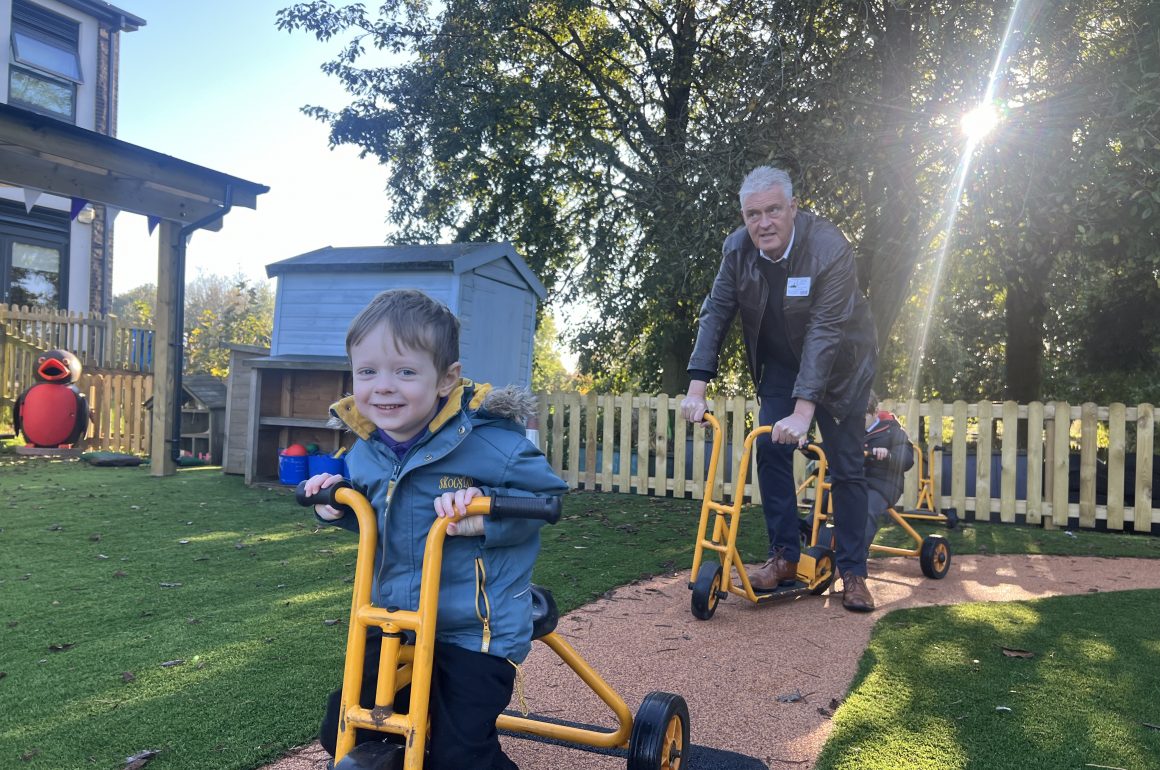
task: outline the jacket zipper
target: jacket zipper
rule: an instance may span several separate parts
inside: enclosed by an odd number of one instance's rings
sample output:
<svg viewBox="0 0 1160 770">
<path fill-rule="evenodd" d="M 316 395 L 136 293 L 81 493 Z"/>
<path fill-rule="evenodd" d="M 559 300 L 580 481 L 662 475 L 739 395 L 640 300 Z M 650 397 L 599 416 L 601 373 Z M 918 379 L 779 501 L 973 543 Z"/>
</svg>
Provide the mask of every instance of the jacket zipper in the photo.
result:
<svg viewBox="0 0 1160 770">
<path fill-rule="evenodd" d="M 489 650 L 491 637 L 490 616 L 490 602 L 486 592 L 486 571 L 482 557 L 475 557 L 476 588 L 475 611 L 482 624 L 482 639 L 481 652 L 487 653 Z M 481 610 L 481 597 L 483 610 Z"/>
</svg>

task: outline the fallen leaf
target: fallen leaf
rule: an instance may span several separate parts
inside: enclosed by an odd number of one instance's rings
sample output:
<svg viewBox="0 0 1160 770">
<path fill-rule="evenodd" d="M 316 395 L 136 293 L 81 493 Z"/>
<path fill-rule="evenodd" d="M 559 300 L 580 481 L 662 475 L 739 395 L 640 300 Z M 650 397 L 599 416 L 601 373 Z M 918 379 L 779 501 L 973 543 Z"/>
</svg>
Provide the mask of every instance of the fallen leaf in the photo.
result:
<svg viewBox="0 0 1160 770">
<path fill-rule="evenodd" d="M 1000 706 L 996 706 L 995 710 L 998 712 L 1010 713 L 1012 710 L 1010 707 L 1001 705 Z"/>
<path fill-rule="evenodd" d="M 40 753 L 39 749 L 32 748 L 25 752 L 20 756 L 20 760 L 23 761 L 28 762 Z"/>
<path fill-rule="evenodd" d="M 126 573 L 122 570 L 118 569 L 113 573 L 113 577 L 116 578 L 125 577 L 127 573 Z"/>
<path fill-rule="evenodd" d="M 89 540 L 93 542 L 99 542 L 102 537 L 100 533 L 94 533 L 89 536 Z"/>
<path fill-rule="evenodd" d="M 796 690 L 791 693 L 782 694 L 776 697 L 777 702 L 788 703 L 805 702 L 805 697 L 800 692 L 800 690 Z"/>
<path fill-rule="evenodd" d="M 60 652 L 65 651 L 69 649 L 74 646 L 74 643 L 56 643 L 47 645 L 50 652 Z"/>
<path fill-rule="evenodd" d="M 334 626 L 340 623 L 342 621 L 339 619 L 326 619 L 322 622 L 327 626 Z"/>
<path fill-rule="evenodd" d="M 139 770 L 145 766 L 151 759 L 159 755 L 161 751 L 155 750 L 146 750 L 134 755 L 126 757 L 126 764 L 124 770 Z"/>
<path fill-rule="evenodd" d="M 163 588 L 177 588 L 182 587 L 183 584 L 179 582 L 162 582 L 158 585 Z"/>
<path fill-rule="evenodd" d="M 60 524 L 53 524 L 46 529 L 49 531 L 61 531 L 64 527 Z"/>
<path fill-rule="evenodd" d="M 1036 654 L 1026 650 L 1002 647 L 1002 652 L 1004 656 L 1018 658 L 1033 658 Z"/>
<path fill-rule="evenodd" d="M 127 671 L 122 673 L 122 682 L 129 683 L 135 681 L 136 677 L 132 672 Z"/>
<path fill-rule="evenodd" d="M 178 541 L 181 545 L 189 544 L 191 541 L 187 539 L 182 539 Z"/>
<path fill-rule="evenodd" d="M 166 668 L 178 666 L 182 665 L 186 662 L 182 659 L 177 659 L 164 662 L 160 664 L 161 667 Z"/>
</svg>

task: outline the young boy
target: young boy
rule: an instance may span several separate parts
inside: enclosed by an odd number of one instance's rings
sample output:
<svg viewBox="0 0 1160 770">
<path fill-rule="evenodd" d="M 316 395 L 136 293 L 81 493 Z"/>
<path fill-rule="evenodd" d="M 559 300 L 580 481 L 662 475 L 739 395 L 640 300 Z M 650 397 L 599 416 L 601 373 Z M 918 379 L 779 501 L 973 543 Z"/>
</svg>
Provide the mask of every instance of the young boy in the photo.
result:
<svg viewBox="0 0 1160 770">
<path fill-rule="evenodd" d="M 866 456 L 864 472 L 868 488 L 868 500 L 867 543 L 872 542 L 887 515 L 887 509 L 895 505 L 901 497 L 904 487 L 904 473 L 914 465 L 914 453 L 908 436 L 891 412 L 878 410 L 878 396 L 871 390 L 865 417 L 866 435 L 864 439 L 864 451 Z"/>
<path fill-rule="evenodd" d="M 437 517 L 463 513 L 470 499 L 482 495 L 557 496 L 568 490 L 541 452 L 525 438 L 523 424 L 534 405 L 530 394 L 510 388 L 496 391 L 460 377 L 458 320 L 446 306 L 415 290 L 393 290 L 380 293 L 352 322 L 345 341 L 353 372 L 353 394 L 331 407 L 332 418 L 358 436 L 346 459 L 352 484 L 367 497 L 377 512 L 380 546 L 375 559 L 372 599 L 377 606 L 417 610 L 423 552 L 428 531 Z M 494 722 L 510 701 L 518 668 L 530 650 L 532 621 L 530 579 L 543 521 L 473 516 L 450 524 L 444 547 L 430 711 L 431 723 L 426 770 L 508 769 L 517 767 L 501 750 Z M 374 628 L 369 634 L 362 705 L 372 706 L 381 632 Z M 320 734 L 322 745 L 334 755 L 340 696 L 332 692 Z M 357 532 L 357 520 L 329 506 L 315 506 L 318 519 Z M 341 477 L 322 473 L 305 482 L 308 495 L 333 485 Z M 359 730 L 358 740 L 382 740 L 385 734 Z M 395 705 L 405 710 L 405 691 Z"/>
<path fill-rule="evenodd" d="M 898 502 L 904 489 L 904 473 L 914 465 L 914 456 L 908 435 L 891 412 L 878 410 L 879 399 L 872 389 L 869 396 L 864 418 L 866 432 L 863 440 L 864 458 L 864 473 L 868 490 L 868 513 L 866 529 L 866 544 L 872 543 L 887 516 L 887 510 Z M 812 523 L 812 514 L 801 523 L 802 537 L 808 537 Z M 826 533 L 819 534 L 819 538 L 833 547 L 835 532 L 831 524 L 826 541 Z"/>
</svg>

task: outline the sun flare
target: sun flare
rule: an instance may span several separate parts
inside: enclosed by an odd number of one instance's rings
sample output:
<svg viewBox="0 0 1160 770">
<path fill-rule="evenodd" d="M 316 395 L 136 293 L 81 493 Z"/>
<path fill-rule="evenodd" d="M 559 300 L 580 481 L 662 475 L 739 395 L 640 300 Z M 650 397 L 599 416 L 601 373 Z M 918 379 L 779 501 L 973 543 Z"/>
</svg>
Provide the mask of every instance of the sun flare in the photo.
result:
<svg viewBox="0 0 1160 770">
<path fill-rule="evenodd" d="M 999 121 L 999 113 L 991 103 L 984 103 L 965 113 L 961 121 L 961 128 L 965 135 L 972 141 L 980 140 L 992 131 L 997 125 Z"/>
</svg>

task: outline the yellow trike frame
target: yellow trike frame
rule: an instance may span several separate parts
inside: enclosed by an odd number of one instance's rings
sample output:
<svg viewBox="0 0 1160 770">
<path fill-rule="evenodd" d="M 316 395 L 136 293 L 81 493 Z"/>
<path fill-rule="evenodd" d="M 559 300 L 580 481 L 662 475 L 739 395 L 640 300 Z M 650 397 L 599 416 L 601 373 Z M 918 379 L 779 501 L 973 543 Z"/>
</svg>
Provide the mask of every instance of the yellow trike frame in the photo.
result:
<svg viewBox="0 0 1160 770">
<path fill-rule="evenodd" d="M 835 576 L 834 552 L 817 544 L 817 523 L 809 547 L 800 554 L 797 570 L 798 585 L 767 593 L 758 593 L 752 586 L 737 547 L 744 489 L 755 441 L 762 435 L 770 433 L 771 426 L 759 426 L 746 435 L 742 456 L 738 462 L 732 505 L 713 502 L 712 495 L 723 441 L 720 423 L 712 413 L 706 413 L 704 417 L 713 430 L 713 440 L 689 584 L 692 591 L 692 612 L 698 619 L 710 619 L 720 599 L 734 593 L 754 603 L 803 593 L 822 594 L 831 584 Z M 705 559 L 705 551 L 715 552 L 721 561 L 719 566 Z M 735 584 L 731 578 L 735 571 L 740 585 Z M 710 534 L 710 517 L 714 520 Z"/>
<path fill-rule="evenodd" d="M 357 728 L 404 736 L 403 770 L 422 770 L 427 737 L 437 611 L 444 539 L 451 519 L 439 517 L 428 532 L 422 568 L 418 610 L 388 610 L 371 604 L 373 563 L 377 545 L 377 519 L 372 506 L 362 494 L 342 482 L 308 499 L 300 486 L 298 500 L 302 505 L 327 504 L 352 510 L 358 519 L 359 535 L 339 716 L 334 768 L 379 766 L 353 758 Z M 656 691 L 646 696 L 635 718 L 625 702 L 565 639 L 552 630 L 538 637 L 566 663 L 614 713 L 618 727 L 612 731 L 507 714 L 498 716 L 497 729 L 597 749 L 628 749 L 628 770 L 679 770 L 689 746 L 689 714 L 683 697 Z M 366 651 L 366 633 L 371 626 L 383 629 L 375 706 L 368 709 L 359 704 Z M 466 515 L 485 515 L 491 512 L 493 501 L 526 499 L 479 497 L 469 502 Z M 398 713 L 392 708 L 397 691 L 410 684 L 409 712 Z M 407 632 L 414 633 L 414 644 L 403 643 Z M 349 754 L 352 760 L 342 765 Z"/>
<path fill-rule="evenodd" d="M 939 523 L 952 530 L 957 524 L 957 516 L 953 516 L 953 510 L 946 515 L 933 512 L 933 483 L 929 474 L 924 474 L 922 451 L 912 442 L 916 457 L 920 503 L 926 501 L 930 509 L 921 507 L 911 510 L 900 511 L 892 506 L 887 509 L 887 515 L 916 543 L 912 549 L 871 543 L 869 547 L 871 552 L 898 556 L 919 558 L 922 571 L 928 578 L 939 579 L 945 577 L 950 566 L 951 550 L 949 542 L 941 535 L 922 535 L 911 526 L 912 521 Z M 817 544 L 822 525 L 833 515 L 833 505 L 830 490 L 831 485 L 825 472 L 827 467 L 824 450 L 820 445 L 812 444 L 803 450 L 817 460 L 817 470 L 806 477 L 798 488 L 797 496 L 800 500 L 812 485 L 816 489 L 811 507 L 813 511 L 810 543 Z"/>
</svg>

